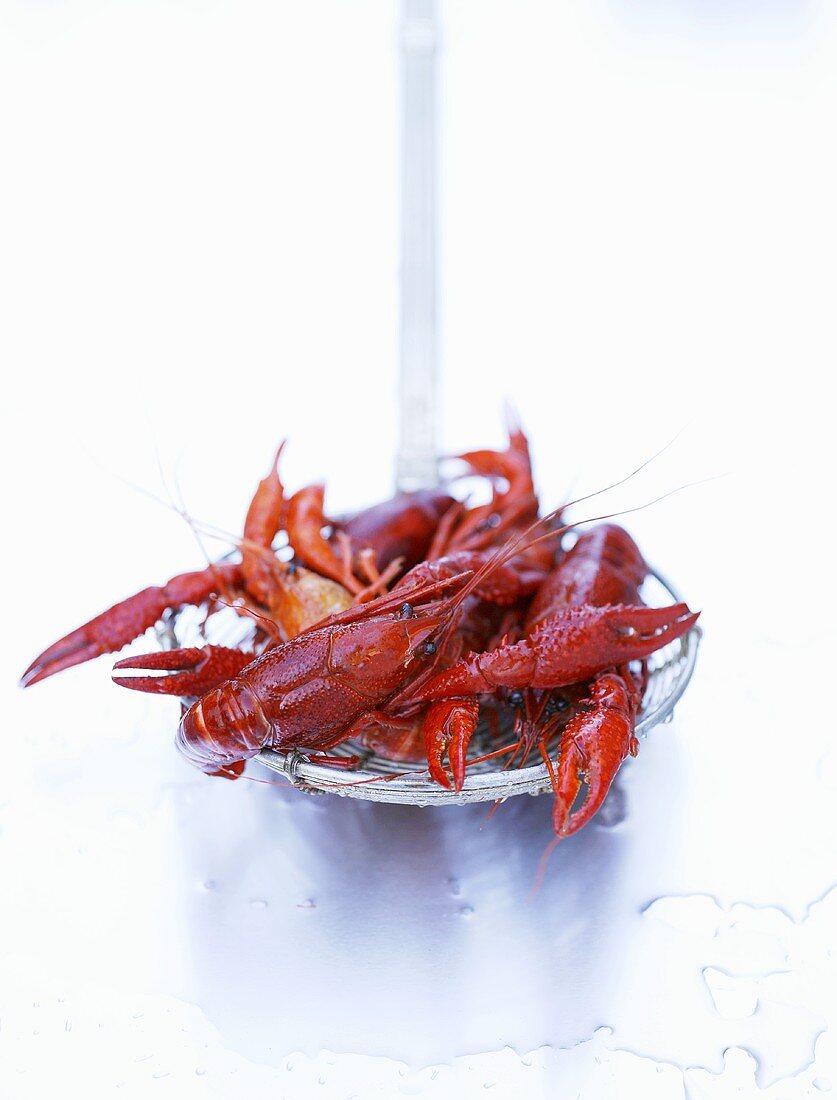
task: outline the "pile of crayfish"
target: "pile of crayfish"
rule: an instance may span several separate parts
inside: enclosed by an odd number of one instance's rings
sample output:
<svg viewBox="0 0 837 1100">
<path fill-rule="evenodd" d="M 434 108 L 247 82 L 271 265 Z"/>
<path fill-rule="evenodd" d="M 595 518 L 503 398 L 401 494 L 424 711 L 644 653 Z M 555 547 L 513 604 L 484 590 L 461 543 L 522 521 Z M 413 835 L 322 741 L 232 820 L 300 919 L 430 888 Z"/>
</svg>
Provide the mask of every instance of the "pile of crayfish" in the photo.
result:
<svg viewBox="0 0 837 1100">
<path fill-rule="evenodd" d="M 190 604 L 212 612 L 225 604 L 255 623 L 247 649 L 209 645 L 134 656 L 116 662 L 115 683 L 132 689 L 186 697 L 175 743 L 187 760 L 208 774 L 236 778 L 260 749 L 293 750 L 338 769 L 358 764 L 363 757 L 330 755 L 328 751 L 347 740 L 396 761 L 420 761 L 439 785 L 460 791 L 466 781 L 469 745 L 481 716 L 489 729 L 512 728 L 506 742 L 491 753 L 503 767 L 523 766 L 537 753 L 547 767 L 555 797 L 552 823 L 559 838 L 574 833 L 597 813 L 623 760 L 637 752 L 635 721 L 645 687 L 649 655 L 689 631 L 699 616 L 682 603 L 660 609 L 645 606 L 639 592 L 649 568 L 628 532 L 609 522 L 582 531 L 562 521 L 562 508 L 541 517 L 526 436 L 512 425 L 506 450 L 477 450 L 457 456 L 469 476 L 487 480 L 491 499 L 479 505 L 456 499 L 443 489 L 405 493 L 346 518 L 326 515 L 322 484 L 287 493 L 278 471 L 282 447 L 250 503 L 235 556 L 142 590 L 55 642 L 35 659 L 20 680 L 25 687 L 101 654 L 117 651 L 168 615 Z"/>
</svg>

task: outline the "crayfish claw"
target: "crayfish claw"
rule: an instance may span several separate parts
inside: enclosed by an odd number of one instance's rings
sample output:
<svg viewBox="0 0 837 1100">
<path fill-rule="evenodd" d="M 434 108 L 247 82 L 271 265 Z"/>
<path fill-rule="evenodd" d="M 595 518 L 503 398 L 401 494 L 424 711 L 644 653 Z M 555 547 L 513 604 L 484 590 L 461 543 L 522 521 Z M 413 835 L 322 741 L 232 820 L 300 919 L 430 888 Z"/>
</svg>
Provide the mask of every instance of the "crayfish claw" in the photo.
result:
<svg viewBox="0 0 837 1100">
<path fill-rule="evenodd" d="M 557 766 L 552 773 L 555 802 L 553 812 L 553 826 L 558 837 L 568 837 L 586 825 L 600 808 L 621 765 L 628 755 L 636 755 L 639 746 L 634 731 L 637 696 L 635 686 L 619 673 L 604 673 L 597 677 L 579 711 L 566 726 L 560 741 Z"/>
<path fill-rule="evenodd" d="M 444 732 L 436 730 L 430 730 L 425 719 L 425 739 L 428 768 L 431 778 L 442 787 L 447 790 L 451 790 L 451 781 L 444 765 L 444 759 L 447 749 Z"/>
<path fill-rule="evenodd" d="M 479 713 L 478 700 L 456 698 L 436 701 L 429 706 L 424 721 L 424 730 L 428 767 L 431 777 L 445 789 L 451 789 L 451 782 L 443 763 L 446 753 L 450 763 L 454 789 L 458 794 L 464 785 L 468 745 L 476 727 Z"/>
<path fill-rule="evenodd" d="M 193 647 L 128 657 L 114 664 L 114 670 L 127 669 L 145 671 L 165 671 L 163 676 L 113 676 L 114 683 L 119 686 L 150 693 L 184 696 L 200 696 L 235 676 L 255 658 L 253 654 L 218 646 L 208 645 L 201 648 Z"/>
<path fill-rule="evenodd" d="M 190 604 L 198 606 L 209 598 L 212 593 L 222 591 L 241 580 L 239 564 L 219 563 L 200 571 L 182 574 L 172 578 L 164 585 L 145 588 L 103 612 L 57 641 L 37 656 L 21 677 L 21 686 L 30 686 L 58 672 L 101 655 L 118 651 L 154 625 L 168 609 Z"/>
<path fill-rule="evenodd" d="M 118 661 L 114 664 L 114 669 L 121 669 L 183 671 L 195 669 L 205 658 L 204 650 L 199 647 L 189 647 L 146 654 L 133 655 Z"/>
<path fill-rule="evenodd" d="M 29 665 L 20 678 L 20 687 L 31 686 L 57 673 L 101 655 L 104 651 L 100 644 L 87 638 L 83 627 L 66 636 L 46 649 Z"/>
<path fill-rule="evenodd" d="M 635 647 L 638 651 L 636 659 L 644 658 L 663 646 L 677 639 L 689 631 L 699 618 L 700 612 L 691 612 L 685 602 L 665 608 L 632 608 L 631 619 L 631 626 L 636 635 L 628 641 L 636 641 Z"/>
</svg>

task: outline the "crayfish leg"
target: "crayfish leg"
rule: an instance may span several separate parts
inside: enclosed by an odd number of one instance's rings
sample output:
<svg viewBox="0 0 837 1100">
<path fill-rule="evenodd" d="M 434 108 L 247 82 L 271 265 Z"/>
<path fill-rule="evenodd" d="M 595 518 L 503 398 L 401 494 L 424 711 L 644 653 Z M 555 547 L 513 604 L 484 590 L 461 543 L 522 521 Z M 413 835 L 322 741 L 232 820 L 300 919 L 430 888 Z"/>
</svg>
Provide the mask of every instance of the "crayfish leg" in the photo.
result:
<svg viewBox="0 0 837 1100">
<path fill-rule="evenodd" d="M 241 777 L 244 771 L 247 762 L 241 759 L 240 761 L 233 761 L 217 771 L 208 773 L 210 776 L 224 778 L 230 780 L 235 780 Z"/>
<path fill-rule="evenodd" d="M 365 715 L 353 725 L 349 733 L 356 736 L 368 750 L 382 757 L 398 762 L 419 763 L 425 760 L 422 714 L 407 716 L 393 715 L 379 711 L 372 711 Z"/>
</svg>

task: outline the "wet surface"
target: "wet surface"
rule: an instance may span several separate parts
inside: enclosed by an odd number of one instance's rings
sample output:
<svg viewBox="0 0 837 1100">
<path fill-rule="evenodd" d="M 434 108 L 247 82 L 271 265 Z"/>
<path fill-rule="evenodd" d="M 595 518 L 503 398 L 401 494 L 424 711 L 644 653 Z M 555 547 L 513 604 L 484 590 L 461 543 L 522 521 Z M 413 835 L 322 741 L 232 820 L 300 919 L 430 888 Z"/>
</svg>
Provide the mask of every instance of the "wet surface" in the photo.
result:
<svg viewBox="0 0 837 1100">
<path fill-rule="evenodd" d="M 723 855 L 722 837 L 696 808 L 714 786 L 720 815 L 765 805 L 756 780 L 733 800 L 718 789 L 731 781 L 706 761 L 707 746 L 694 734 L 700 683 L 672 724 L 656 728 L 623 772 L 598 821 L 552 853 L 542 885 L 533 893 L 538 865 L 549 837 L 550 799 L 522 796 L 503 805 L 489 818 L 481 806 L 418 809 L 307 795 L 276 785 L 270 772 L 253 766 L 248 779 L 229 784 L 193 775 L 171 750 L 160 701 L 110 695 L 77 738 L 69 739 L 49 717 L 51 697 L 70 707 L 101 687 L 102 669 L 94 665 L 14 702 L 36 710 L 42 723 L 16 748 L 18 782 L 0 809 L 6 894 L 2 967 L 1 1039 L 23 1080 L 45 1081 L 38 1051 L 60 1042 L 67 1055 L 84 1059 L 106 1041 L 113 1054 L 96 1071 L 104 1081 L 177 1078 L 210 1076 L 240 1074 L 250 1087 L 268 1089 L 277 1068 L 339 1091 L 349 1081 L 391 1080 L 421 1090 L 433 1065 L 453 1089 L 482 1088 L 534 1065 L 606 1087 L 607 1072 L 640 1076 L 650 1067 L 660 1096 L 675 1082 L 691 1096 L 722 1096 L 721 1082 L 736 1079 L 783 1098 L 827 1090 L 830 1074 L 828 1021 L 835 1019 L 837 889 L 813 890 L 826 865 L 790 857 L 791 838 L 767 819 L 759 821 L 766 859 L 749 852 L 745 867 Z M 831 834 L 811 828 L 814 816 L 834 813 L 830 801 L 808 803 L 809 850 Z M 713 678 L 712 635 L 698 677 Z M 767 785 L 778 758 L 766 751 L 760 780 Z M 787 860 L 780 889 L 771 868 L 775 860 Z M 760 736 L 770 746 L 766 712 Z"/>
<path fill-rule="evenodd" d="M 236 784 L 195 774 L 172 749 L 177 704 L 113 689 L 107 658 L 20 693 L 12 681 L 45 643 L 128 592 L 202 562 L 187 525 L 117 479 L 162 492 L 156 459 L 199 518 L 237 531 L 246 494 L 285 434 L 289 485 L 324 475 L 338 512 L 389 494 L 394 419 L 386 413 L 396 341 L 394 26 L 374 4 L 170 6 L 91 3 L 2 8 L 3 145 L 15 170 L 0 177 L 13 273 L 4 285 L 18 397 L 3 433 L 12 564 L 5 570 L 0 795 L 0 1094 L 22 1100 L 65 1094 L 68 1082 L 94 1096 L 240 1097 L 547 1096 L 657 1100 L 803 1100 L 837 1089 L 837 756 L 834 721 L 833 405 L 817 388 L 832 373 L 836 171 L 830 134 L 837 86 L 837 14 L 808 4 L 731 5 L 667 5 L 665 22 L 612 19 L 614 4 L 516 4 L 446 5 L 446 451 L 498 444 L 501 398 L 513 396 L 535 444 L 538 481 L 549 504 L 614 481 L 687 426 L 677 443 L 606 503 L 627 508 L 720 472 L 732 474 L 629 517 L 640 545 L 704 616 L 698 670 L 672 721 L 649 734 L 594 823 L 553 852 L 541 889 L 530 896 L 550 833 L 550 800 L 521 797 L 487 818 L 485 806 L 410 809 L 298 794 L 256 765 Z"/>
</svg>

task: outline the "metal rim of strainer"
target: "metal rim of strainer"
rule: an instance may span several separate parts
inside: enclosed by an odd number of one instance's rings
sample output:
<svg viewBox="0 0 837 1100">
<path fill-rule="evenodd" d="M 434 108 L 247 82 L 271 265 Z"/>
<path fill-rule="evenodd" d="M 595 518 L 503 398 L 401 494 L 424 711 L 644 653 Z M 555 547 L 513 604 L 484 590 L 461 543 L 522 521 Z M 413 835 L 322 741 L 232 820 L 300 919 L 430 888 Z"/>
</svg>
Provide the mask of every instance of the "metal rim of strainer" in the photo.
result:
<svg viewBox="0 0 837 1100">
<path fill-rule="evenodd" d="M 371 801 L 420 806 L 461 804 L 501 800 L 521 794 L 537 795 L 551 790 L 546 766 L 541 763 L 517 769 L 503 770 L 502 758 L 470 765 L 463 788 L 460 792 L 443 789 L 418 764 L 395 761 L 375 754 L 355 743 L 346 742 L 330 751 L 330 755 L 361 756 L 361 765 L 344 772 L 335 767 L 311 762 L 304 753 L 295 750 L 287 754 L 264 748 L 256 759 L 269 769 L 280 773 L 296 787 L 308 793 L 328 793 Z M 669 719 L 693 675 L 701 637 L 701 629 L 695 626 L 685 635 L 655 653 L 649 661 L 649 675 L 636 726 L 637 735 L 642 738 L 656 725 Z M 657 595 L 644 591 L 646 602 L 653 605 L 663 598 L 668 602 L 681 602 L 676 590 L 658 571 L 652 571 L 646 584 L 657 587 Z M 177 616 L 160 636 L 164 646 L 192 644 L 178 629 L 179 621 Z M 487 747 L 484 728 L 475 735 L 470 756 L 480 755 Z"/>
</svg>

